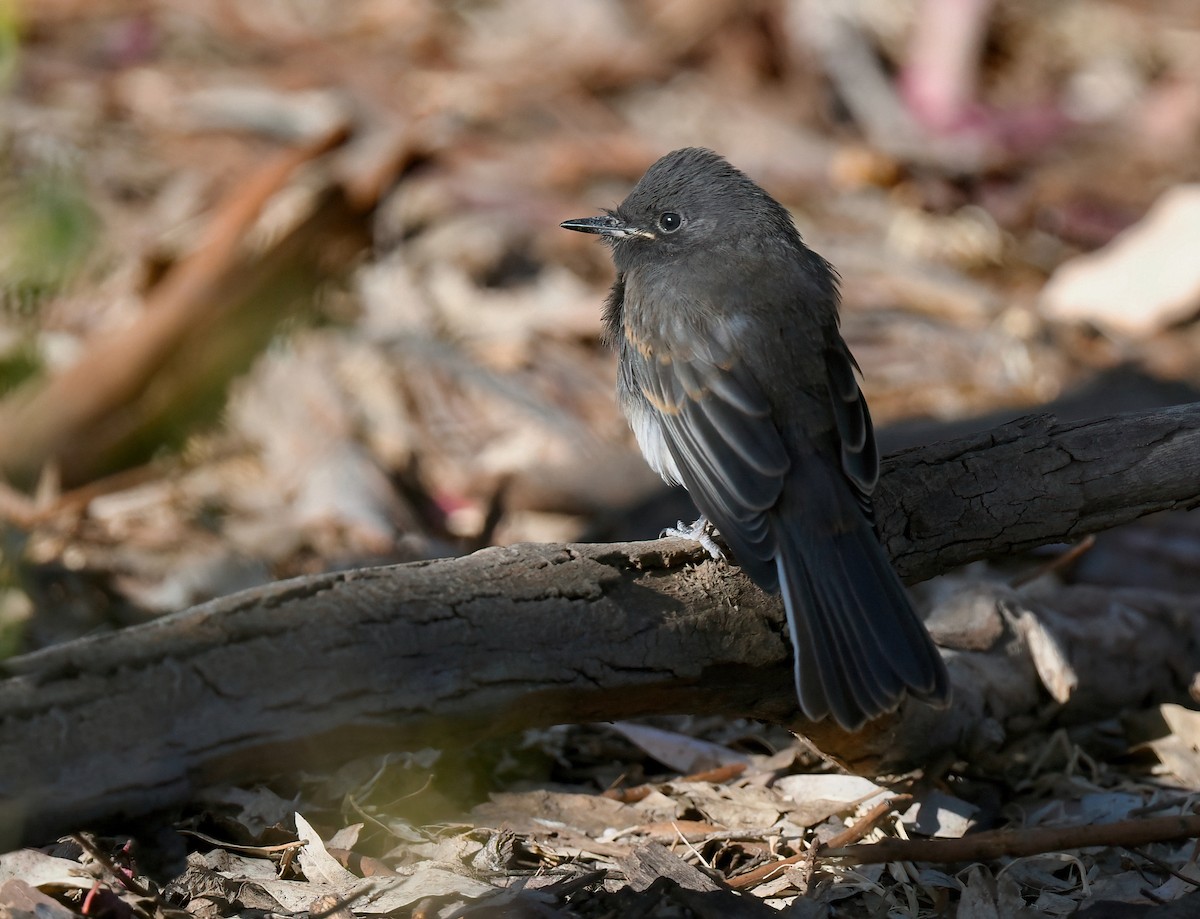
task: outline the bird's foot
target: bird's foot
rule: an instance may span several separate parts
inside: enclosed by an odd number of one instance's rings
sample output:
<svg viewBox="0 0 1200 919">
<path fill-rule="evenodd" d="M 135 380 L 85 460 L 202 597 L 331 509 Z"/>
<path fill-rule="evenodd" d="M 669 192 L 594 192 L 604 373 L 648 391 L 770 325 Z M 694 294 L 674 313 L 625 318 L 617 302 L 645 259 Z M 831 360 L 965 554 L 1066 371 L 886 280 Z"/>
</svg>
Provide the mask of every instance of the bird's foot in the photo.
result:
<svg viewBox="0 0 1200 919">
<path fill-rule="evenodd" d="M 709 554 L 713 559 L 724 560 L 725 554 L 715 541 L 710 532 L 711 525 L 706 517 L 702 515 L 696 521 L 689 525 L 683 523 L 683 521 L 678 521 L 676 527 L 670 527 L 663 530 L 659 537 L 676 537 L 699 543 Z"/>
</svg>

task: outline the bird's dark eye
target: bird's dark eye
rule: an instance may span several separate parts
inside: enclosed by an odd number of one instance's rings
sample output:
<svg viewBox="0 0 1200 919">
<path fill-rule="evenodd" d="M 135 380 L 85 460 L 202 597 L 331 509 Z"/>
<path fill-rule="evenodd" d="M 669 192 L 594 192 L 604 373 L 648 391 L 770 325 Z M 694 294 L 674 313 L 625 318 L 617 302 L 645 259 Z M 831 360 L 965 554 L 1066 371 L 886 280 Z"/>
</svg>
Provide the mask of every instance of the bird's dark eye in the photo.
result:
<svg viewBox="0 0 1200 919">
<path fill-rule="evenodd" d="M 665 233 L 672 233 L 678 229 L 682 223 L 682 219 L 679 214 L 672 212 L 666 212 L 661 215 L 658 220 L 658 226 L 661 231 Z"/>
</svg>

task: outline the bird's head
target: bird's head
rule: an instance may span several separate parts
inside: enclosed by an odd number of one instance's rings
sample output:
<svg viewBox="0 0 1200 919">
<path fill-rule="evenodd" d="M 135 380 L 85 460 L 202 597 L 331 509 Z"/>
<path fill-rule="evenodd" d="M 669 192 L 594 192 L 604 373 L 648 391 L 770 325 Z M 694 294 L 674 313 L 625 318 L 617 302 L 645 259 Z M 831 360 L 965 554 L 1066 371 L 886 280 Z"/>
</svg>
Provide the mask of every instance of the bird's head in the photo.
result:
<svg viewBox="0 0 1200 919">
<path fill-rule="evenodd" d="M 752 245 L 800 244 L 790 214 L 747 176 L 713 151 L 699 148 L 685 148 L 668 153 L 653 164 L 622 203 L 600 216 L 567 220 L 560 225 L 564 228 L 599 235 L 612 246 L 618 270 L 625 271 L 643 261 L 669 260 L 690 253 L 707 253 L 723 247 L 742 248 Z"/>
</svg>

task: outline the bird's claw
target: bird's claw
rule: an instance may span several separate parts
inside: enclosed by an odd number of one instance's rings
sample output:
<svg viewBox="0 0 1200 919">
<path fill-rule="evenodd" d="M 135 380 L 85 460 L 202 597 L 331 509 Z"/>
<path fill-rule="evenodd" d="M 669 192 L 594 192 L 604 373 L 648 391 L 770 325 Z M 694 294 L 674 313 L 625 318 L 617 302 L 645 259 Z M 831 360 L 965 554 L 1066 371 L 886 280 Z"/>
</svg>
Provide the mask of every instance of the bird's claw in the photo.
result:
<svg viewBox="0 0 1200 919">
<path fill-rule="evenodd" d="M 725 559 L 724 553 L 715 541 L 709 531 L 709 522 L 706 517 L 702 516 L 691 524 L 684 524 L 683 521 L 678 521 L 676 527 L 669 527 L 663 530 L 659 537 L 676 537 L 699 543 L 715 561 Z"/>
</svg>

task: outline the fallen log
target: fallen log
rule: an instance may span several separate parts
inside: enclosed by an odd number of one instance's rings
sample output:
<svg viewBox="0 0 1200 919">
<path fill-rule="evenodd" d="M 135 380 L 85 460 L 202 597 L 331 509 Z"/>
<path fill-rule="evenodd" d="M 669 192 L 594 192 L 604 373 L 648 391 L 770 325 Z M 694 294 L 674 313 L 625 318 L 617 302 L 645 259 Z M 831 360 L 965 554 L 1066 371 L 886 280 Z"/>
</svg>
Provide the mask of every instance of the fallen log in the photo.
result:
<svg viewBox="0 0 1200 919">
<path fill-rule="evenodd" d="M 754 717 L 787 724 L 861 771 L 892 769 L 997 743 L 1009 719 L 1049 700 L 1029 649 L 1030 623 L 1012 591 L 975 599 L 934 627 L 953 647 L 946 651 L 956 698 L 947 711 L 912 702 L 856 734 L 800 720 L 792 696 L 791 657 L 779 602 L 689 542 L 668 540 L 610 545 L 526 545 L 489 549 L 461 558 L 306 577 L 232 595 L 122 632 L 82 639 L 5 662 L 0 691 L 0 819 L 10 845 L 97 821 L 176 805 L 202 784 L 338 762 L 374 751 L 421 745 L 451 747 L 527 727 L 680 712 Z M 881 533 L 903 577 L 916 581 L 976 559 L 1076 537 L 1154 512 L 1200 505 L 1200 404 L 1067 424 L 1036 415 L 970 438 L 905 451 L 887 460 L 878 503 Z M 1121 603 L 1119 630 L 1043 610 L 1036 617 L 1075 671 L 1064 712 L 1132 704 L 1181 689 L 1200 663 L 1196 610 L 1162 597 L 1135 610 Z M 1135 681 L 1113 681 L 1108 668 L 1130 666 L 1132 634 L 1141 648 L 1172 656 L 1172 668 L 1142 666 Z M 1084 617 L 1103 614 L 1084 604 Z"/>
</svg>

